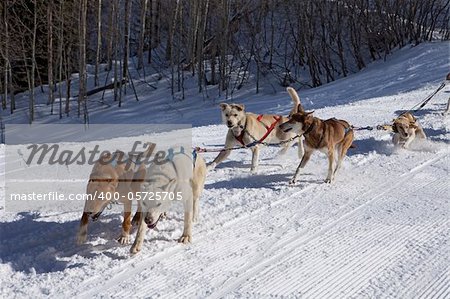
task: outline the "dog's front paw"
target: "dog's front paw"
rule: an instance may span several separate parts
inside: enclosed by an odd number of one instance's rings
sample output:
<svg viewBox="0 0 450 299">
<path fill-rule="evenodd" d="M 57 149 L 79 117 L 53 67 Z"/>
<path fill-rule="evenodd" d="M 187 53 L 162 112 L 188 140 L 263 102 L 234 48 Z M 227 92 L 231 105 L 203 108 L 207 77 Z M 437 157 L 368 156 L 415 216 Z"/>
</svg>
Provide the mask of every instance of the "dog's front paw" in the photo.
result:
<svg viewBox="0 0 450 299">
<path fill-rule="evenodd" d="M 324 181 L 325 183 L 330 184 L 332 183 L 332 179 L 328 178 L 327 177 Z"/>
<path fill-rule="evenodd" d="M 128 235 L 122 235 L 118 237 L 117 240 L 121 245 L 126 245 L 130 243 L 130 236 Z"/>
<path fill-rule="evenodd" d="M 295 185 L 296 181 L 295 179 L 291 179 L 289 182 L 289 185 L 292 185 L 290 186 Z"/>
<path fill-rule="evenodd" d="M 141 246 L 135 245 L 133 245 L 130 250 L 131 255 L 132 254 L 136 254 L 141 250 Z"/>
<path fill-rule="evenodd" d="M 178 241 L 179 243 L 188 244 L 186 243 L 191 243 L 192 241 L 192 236 L 190 235 L 184 235 L 180 237 Z"/>
<path fill-rule="evenodd" d="M 86 233 L 82 234 L 84 233 L 79 233 L 78 235 L 77 233 L 76 243 L 79 245 L 81 245 L 85 243 L 87 238 L 87 234 Z"/>
</svg>

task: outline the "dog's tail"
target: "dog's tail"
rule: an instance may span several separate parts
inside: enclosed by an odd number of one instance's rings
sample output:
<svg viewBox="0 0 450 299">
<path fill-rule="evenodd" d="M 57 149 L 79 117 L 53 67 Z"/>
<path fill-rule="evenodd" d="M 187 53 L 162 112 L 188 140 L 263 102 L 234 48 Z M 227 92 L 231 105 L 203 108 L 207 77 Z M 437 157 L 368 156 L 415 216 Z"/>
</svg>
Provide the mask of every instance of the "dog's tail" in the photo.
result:
<svg viewBox="0 0 450 299">
<path fill-rule="evenodd" d="M 287 90 L 292 100 L 293 104 L 293 108 L 291 111 L 290 116 L 295 113 L 304 113 L 304 110 L 302 105 L 301 104 L 300 98 L 298 94 L 295 89 L 291 87 L 287 87 Z"/>
<path fill-rule="evenodd" d="M 300 103 L 300 99 L 298 95 L 298 94 L 295 89 L 291 87 L 287 87 L 287 90 L 294 104 L 294 107 L 297 107 Z"/>
</svg>

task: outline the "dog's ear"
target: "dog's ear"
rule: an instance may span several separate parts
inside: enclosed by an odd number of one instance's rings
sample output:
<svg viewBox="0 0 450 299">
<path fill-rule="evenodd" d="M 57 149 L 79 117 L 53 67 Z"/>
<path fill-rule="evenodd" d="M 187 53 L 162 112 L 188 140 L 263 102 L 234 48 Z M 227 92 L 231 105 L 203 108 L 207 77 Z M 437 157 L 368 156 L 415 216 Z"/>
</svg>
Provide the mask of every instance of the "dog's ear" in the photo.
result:
<svg viewBox="0 0 450 299">
<path fill-rule="evenodd" d="M 105 152 L 102 152 L 99 158 L 99 161 L 105 162 L 111 160 L 112 156 L 111 152 L 107 151 L 103 151 Z"/>
<path fill-rule="evenodd" d="M 300 113 L 304 114 L 305 112 L 305 111 L 302 105 L 300 104 L 298 104 L 297 109 L 298 110 L 295 112 Z"/>
<path fill-rule="evenodd" d="M 303 114 L 299 113 L 294 113 L 291 117 L 291 119 L 295 120 L 297 122 L 301 122 L 302 120 Z"/>
<path fill-rule="evenodd" d="M 231 105 L 239 111 L 243 111 L 245 108 L 246 107 L 242 104 L 233 104 Z"/>
<path fill-rule="evenodd" d="M 220 103 L 219 105 L 222 111 L 224 111 L 229 105 L 226 103 Z"/>
<path fill-rule="evenodd" d="M 304 113 L 306 116 L 311 115 L 315 112 L 314 110 L 309 112 L 304 112 Z"/>
</svg>

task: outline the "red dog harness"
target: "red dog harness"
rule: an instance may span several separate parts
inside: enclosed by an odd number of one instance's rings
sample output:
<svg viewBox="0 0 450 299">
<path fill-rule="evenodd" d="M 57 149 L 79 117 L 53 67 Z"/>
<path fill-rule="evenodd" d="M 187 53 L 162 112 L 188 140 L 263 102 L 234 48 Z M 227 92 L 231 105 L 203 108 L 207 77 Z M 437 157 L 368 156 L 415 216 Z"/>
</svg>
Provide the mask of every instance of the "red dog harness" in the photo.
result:
<svg viewBox="0 0 450 299">
<path fill-rule="evenodd" d="M 274 116 L 272 117 L 276 120 L 274 122 L 269 125 L 271 126 L 269 126 L 262 122 L 262 119 L 264 115 L 260 114 L 261 115 L 258 115 L 256 119 L 266 128 L 266 132 L 261 139 L 258 140 L 257 143 L 262 143 L 273 130 L 282 117 L 280 116 Z M 244 132 L 245 134 L 245 129 L 244 129 L 239 136 L 235 136 L 236 140 L 243 146 L 245 146 L 245 143 L 243 142 Z"/>
</svg>

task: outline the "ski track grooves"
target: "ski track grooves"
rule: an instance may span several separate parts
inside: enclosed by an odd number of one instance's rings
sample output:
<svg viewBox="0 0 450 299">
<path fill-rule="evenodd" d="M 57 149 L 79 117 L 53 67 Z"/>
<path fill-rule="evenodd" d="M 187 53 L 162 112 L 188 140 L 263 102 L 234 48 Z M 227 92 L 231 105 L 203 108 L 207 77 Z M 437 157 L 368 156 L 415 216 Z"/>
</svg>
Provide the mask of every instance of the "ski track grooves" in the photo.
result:
<svg viewBox="0 0 450 299">
<path fill-rule="evenodd" d="M 186 245 L 179 244 L 151 257 L 142 259 L 137 265 L 133 264 L 135 260 L 141 258 L 143 253 L 142 252 L 130 258 L 131 259 L 120 266 L 120 267 L 125 269 L 118 273 L 114 273 L 115 271 L 111 271 L 112 277 L 104 284 L 81 294 L 70 294 L 80 298 L 84 298 L 95 295 L 98 291 L 98 287 L 103 290 L 115 286 L 119 283 L 130 278 L 130 276 L 140 273 L 145 269 L 170 256 L 178 252 L 185 250 Z M 280 204 L 288 200 L 293 196 L 296 196 L 316 186 L 314 185 L 309 185 L 299 191 L 295 192 L 289 196 L 280 199 L 271 203 L 267 206 L 264 206 L 255 211 L 248 214 L 244 214 L 234 219 L 223 224 L 221 230 L 223 230 L 235 224 L 256 216 L 260 214 L 264 211 Z M 205 234 L 199 234 L 195 236 L 195 242 L 198 243 L 207 239 L 208 236 L 217 233 L 217 231 L 212 231 Z M 82 285 L 85 286 L 89 282 L 98 279 L 94 277 L 84 281 Z M 84 287 L 79 289 L 85 289 Z"/>
<path fill-rule="evenodd" d="M 427 166 L 443 158 L 446 154 L 441 155 L 424 162 L 401 175 L 399 180 L 394 184 L 390 182 L 363 194 L 362 197 L 372 194 L 377 194 L 329 224 L 324 224 L 324 228 L 310 236 L 303 236 L 307 233 L 302 230 L 281 241 L 277 241 L 281 230 L 272 235 L 270 240 L 263 240 L 263 242 L 274 241 L 269 250 L 253 259 L 225 280 L 220 283 L 221 287 L 208 294 L 208 298 L 220 298 L 232 291 L 256 273 L 270 270 L 270 266 L 285 260 L 283 257 L 295 249 L 317 239 L 341 222 L 349 218 L 363 208 L 406 181 L 417 172 Z M 111 277 L 106 283 L 98 285 L 84 293 L 76 294 L 78 298 L 95 295 L 100 290 L 108 289 L 126 281 L 134 276 L 143 272 L 148 272 L 160 262 L 184 250 L 185 246 L 177 245 L 151 257 L 142 259 L 139 263 L 135 263 L 135 258 L 141 258 L 141 256 L 136 256 L 120 266 L 122 270 L 113 270 L 109 272 Z M 312 184 L 301 190 L 261 208 L 250 214 L 241 216 L 231 221 L 226 222 L 221 230 L 198 235 L 196 242 L 206 241 L 207 237 L 226 229 L 239 222 L 241 229 L 246 229 L 244 224 L 249 223 L 251 219 L 269 209 L 284 202 L 318 185 Z M 364 269 L 364 278 L 359 279 L 357 286 L 344 280 L 338 280 L 339 275 L 334 275 L 321 279 L 329 282 L 330 286 L 339 285 L 352 292 L 365 282 L 373 271 L 380 271 L 382 267 L 377 267 L 376 258 L 370 263 L 358 267 Z M 151 285 L 144 283 L 139 285 L 135 291 L 142 294 L 149 288 L 154 288 L 167 282 L 162 275 L 151 279 Z M 232 250 L 237 246 L 242 246 L 241 240 L 237 240 L 227 244 L 225 249 Z M 181 293 L 195 295 L 195 288 L 186 286 Z M 127 290 L 119 288 L 118 292 L 114 292 L 114 297 L 129 294 Z M 315 295 L 328 295 L 334 290 L 328 288 Z M 349 262 L 344 268 L 353 268 L 359 260 Z M 373 249 L 373 253 L 375 257 L 388 255 Z M 177 267 L 177 259 L 173 259 L 167 266 Z M 202 277 L 202 273 L 198 272 L 192 277 L 193 281 Z M 310 291 L 313 287 L 314 280 L 304 281 L 305 285 L 311 284 Z M 315 200 L 311 198 L 303 210 L 307 209 Z M 386 231 L 381 228 L 375 234 L 386 235 Z M 81 284 L 86 288 L 95 277 Z M 208 258 L 218 257 L 222 253 L 216 252 Z M 387 231 L 392 233 L 398 227 L 393 227 Z M 405 240 L 411 235 L 405 234 L 401 240 Z M 220 273 L 223 269 L 217 268 L 214 272 Z M 365 240 L 365 244 L 370 242 L 370 237 Z M 194 261 L 187 260 L 186 266 Z M 427 228 L 420 228 L 421 233 Z M 404 252 L 400 250 L 396 254 Z M 300 250 L 298 254 L 303 254 Z"/>
<path fill-rule="evenodd" d="M 208 296 L 210 298 L 220 298 L 238 287 L 243 282 L 249 279 L 253 275 L 271 264 L 277 264 L 273 262 L 278 259 L 293 249 L 316 239 L 324 234 L 339 223 L 350 217 L 358 211 L 374 201 L 380 198 L 385 194 L 407 180 L 410 177 L 418 171 L 431 164 L 441 159 L 446 156 L 446 153 L 440 155 L 437 157 L 426 161 L 408 171 L 401 175 L 399 180 L 394 184 L 389 182 L 377 189 L 381 189 L 380 193 L 364 203 L 340 217 L 340 218 L 327 225 L 321 230 L 305 240 L 301 240 L 298 242 L 294 242 L 299 236 L 295 236 L 283 242 L 284 248 L 279 252 L 271 257 L 241 273 L 241 275 L 233 281 L 227 282 L 223 284 L 222 288 L 213 293 Z"/>
<path fill-rule="evenodd" d="M 425 290 L 418 298 L 422 299 L 430 299 L 449 298 L 450 296 L 449 287 L 450 289 L 450 268 L 447 268 L 447 269 L 443 274 L 442 276 L 435 280 L 431 282 Z"/>
</svg>

